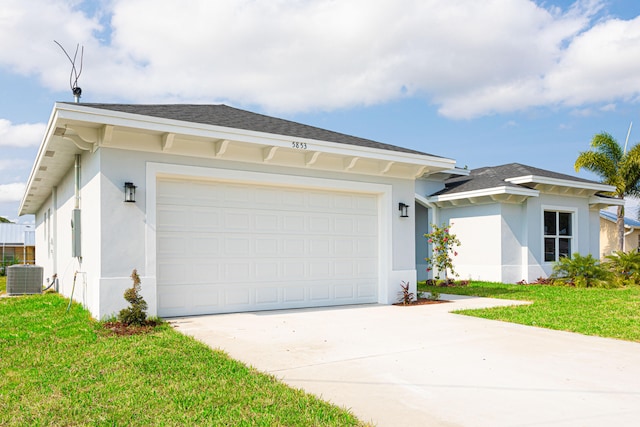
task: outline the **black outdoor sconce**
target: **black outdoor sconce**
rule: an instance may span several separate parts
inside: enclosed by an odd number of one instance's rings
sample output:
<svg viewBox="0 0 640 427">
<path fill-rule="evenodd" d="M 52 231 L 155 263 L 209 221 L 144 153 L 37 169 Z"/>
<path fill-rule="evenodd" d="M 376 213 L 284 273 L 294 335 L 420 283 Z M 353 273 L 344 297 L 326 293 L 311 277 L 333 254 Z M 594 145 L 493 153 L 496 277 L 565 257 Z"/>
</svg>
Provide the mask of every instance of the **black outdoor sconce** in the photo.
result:
<svg viewBox="0 0 640 427">
<path fill-rule="evenodd" d="M 409 217 L 408 212 L 408 207 L 410 206 L 404 203 L 400 202 L 399 205 L 400 217 L 404 218 Z"/>
<path fill-rule="evenodd" d="M 135 197 L 136 187 L 133 183 L 129 182 L 125 182 L 124 186 L 125 202 L 130 202 L 135 203 Z"/>
</svg>

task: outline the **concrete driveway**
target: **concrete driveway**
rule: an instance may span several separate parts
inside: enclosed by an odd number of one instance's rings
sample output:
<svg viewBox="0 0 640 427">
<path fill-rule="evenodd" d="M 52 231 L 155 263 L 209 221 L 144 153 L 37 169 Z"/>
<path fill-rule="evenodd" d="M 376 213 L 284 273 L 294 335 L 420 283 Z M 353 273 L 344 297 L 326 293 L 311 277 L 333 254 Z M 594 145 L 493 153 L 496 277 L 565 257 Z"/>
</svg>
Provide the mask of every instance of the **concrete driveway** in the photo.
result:
<svg viewBox="0 0 640 427">
<path fill-rule="evenodd" d="M 471 426 L 475 427 L 526 426 L 640 426 L 640 344 L 530 327 L 451 314 L 453 309 L 519 304 L 513 301 L 443 295 L 447 299 L 455 299 L 453 303 L 406 307 L 373 305 L 200 316 L 171 319 L 177 330 L 193 336 L 212 347 L 224 350 L 232 357 L 278 377 L 291 386 L 303 389 L 350 410 L 361 419 L 382 426 Z"/>
</svg>

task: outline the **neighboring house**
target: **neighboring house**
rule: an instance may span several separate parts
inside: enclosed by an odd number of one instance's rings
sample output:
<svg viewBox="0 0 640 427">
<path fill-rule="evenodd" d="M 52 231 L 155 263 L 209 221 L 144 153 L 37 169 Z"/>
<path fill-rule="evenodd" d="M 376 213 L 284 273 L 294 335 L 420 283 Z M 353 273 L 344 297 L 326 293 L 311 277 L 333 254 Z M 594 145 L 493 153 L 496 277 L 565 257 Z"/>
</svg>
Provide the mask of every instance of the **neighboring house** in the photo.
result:
<svg viewBox="0 0 640 427">
<path fill-rule="evenodd" d="M 530 281 L 550 275 L 553 263 L 560 257 L 577 253 L 599 255 L 600 208 L 623 204 L 622 200 L 604 196 L 600 193 L 613 191 L 614 187 L 587 180 L 515 163 L 500 166 L 475 169 L 468 174 L 447 179 L 443 190 L 433 193 L 426 189 L 420 192 L 425 196 L 416 198 L 425 208 L 416 210 L 417 235 L 428 232 L 428 223 L 450 224 L 451 232 L 457 235 L 461 243 L 454 261 L 456 271 L 462 279 L 469 279 L 513 283 L 523 280 Z M 419 280 L 429 277 L 425 271 L 426 265 L 417 258 Z M 426 244 L 424 240 L 419 245 L 423 248 L 419 256 L 424 258 Z"/>
<path fill-rule="evenodd" d="M 35 239 L 33 226 L 20 224 L 6 223 L 0 223 L 0 274 L 4 274 L 6 266 L 14 264 L 33 264 L 35 261 Z"/>
<path fill-rule="evenodd" d="M 613 252 L 618 250 L 617 217 L 615 213 L 604 210 L 600 212 L 600 258 L 602 259 Z M 640 246 L 640 221 L 625 217 L 624 222 L 625 231 L 624 246 L 624 251 L 637 251 Z"/>
<path fill-rule="evenodd" d="M 36 214 L 37 264 L 43 266 L 45 278 L 58 274 L 61 292 L 85 304 L 97 319 L 111 315 L 127 305 L 122 294 L 131 284 L 130 273 L 135 267 L 142 278 L 142 291 L 151 315 L 167 316 L 367 303 L 396 303 L 402 280 L 416 286 L 414 206 L 409 207 L 408 217 L 401 216 L 400 204 L 413 205 L 416 179 L 434 177 L 433 191 L 443 188 L 444 172 L 455 168 L 454 160 L 219 105 L 133 105 L 56 103 L 27 185 L 19 214 Z M 135 191 L 135 202 L 125 202 L 125 196 Z"/>
</svg>

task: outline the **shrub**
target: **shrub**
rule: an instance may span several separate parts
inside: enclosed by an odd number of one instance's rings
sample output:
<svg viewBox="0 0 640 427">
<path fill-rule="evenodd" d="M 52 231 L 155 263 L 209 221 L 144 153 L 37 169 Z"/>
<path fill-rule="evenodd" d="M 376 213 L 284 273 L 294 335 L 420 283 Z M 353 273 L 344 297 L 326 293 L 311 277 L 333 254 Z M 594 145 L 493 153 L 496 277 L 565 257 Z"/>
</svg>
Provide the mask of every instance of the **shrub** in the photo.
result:
<svg viewBox="0 0 640 427">
<path fill-rule="evenodd" d="M 432 223 L 432 232 L 423 236 L 428 239 L 428 243 L 433 245 L 432 256 L 426 259 L 428 266 L 427 271 L 436 268 L 436 279 L 440 280 L 440 273 L 444 273 L 444 281 L 447 285 L 449 281 L 448 271 L 450 271 L 452 276 L 459 276 L 454 270 L 452 256 L 457 256 L 456 247 L 460 246 L 460 242 L 455 235 L 450 233 L 449 225 L 444 224 L 440 227 Z"/>
<path fill-rule="evenodd" d="M 635 285 L 640 284 L 640 253 L 636 251 L 622 252 L 624 251 L 617 251 L 612 254 L 605 257 L 607 261 L 603 264 L 614 274 L 614 280 L 619 286 L 630 285 Z"/>
<path fill-rule="evenodd" d="M 144 325 L 146 322 L 146 316 L 147 303 L 140 294 L 141 286 L 141 281 L 136 269 L 134 269 L 131 275 L 133 282 L 133 286 L 124 292 L 124 297 L 126 301 L 130 303 L 130 307 L 123 309 L 119 312 L 118 319 L 121 322 L 127 325 Z"/>
<path fill-rule="evenodd" d="M 607 279 L 610 279 L 609 271 L 600 265 L 599 261 L 590 254 L 583 256 L 576 252 L 571 258 L 565 257 L 560 258 L 554 265 L 551 277 L 554 281 L 578 287 L 613 287 L 614 283 Z"/>
</svg>

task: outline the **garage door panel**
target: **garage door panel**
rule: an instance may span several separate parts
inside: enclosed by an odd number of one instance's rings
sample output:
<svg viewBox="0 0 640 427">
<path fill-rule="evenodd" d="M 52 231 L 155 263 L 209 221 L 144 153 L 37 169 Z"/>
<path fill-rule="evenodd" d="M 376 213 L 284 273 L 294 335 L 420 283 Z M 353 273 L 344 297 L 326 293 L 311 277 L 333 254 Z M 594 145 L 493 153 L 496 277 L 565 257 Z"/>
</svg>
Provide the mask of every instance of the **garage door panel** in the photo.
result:
<svg viewBox="0 0 640 427">
<path fill-rule="evenodd" d="M 261 304 L 278 304 L 282 298 L 279 296 L 280 290 L 278 287 L 274 286 L 272 287 L 268 287 L 256 289 L 256 304 L 260 305 Z"/>
<path fill-rule="evenodd" d="M 377 287 L 372 284 L 370 283 L 372 282 L 363 282 L 365 283 L 360 283 L 356 285 L 357 291 L 357 296 L 360 298 L 373 298 L 377 296 Z"/>
<path fill-rule="evenodd" d="M 354 287 L 351 285 L 336 285 L 334 288 L 334 294 L 335 298 L 339 300 L 342 299 L 353 299 L 354 297 Z"/>
<path fill-rule="evenodd" d="M 315 302 L 323 302 L 326 304 L 328 304 L 330 300 L 330 286 L 327 284 L 321 283 L 323 284 L 316 284 L 310 287 L 309 297 L 310 301 Z"/>
<path fill-rule="evenodd" d="M 255 266 L 255 280 L 270 281 L 277 280 L 281 279 L 280 267 L 278 261 L 274 261 L 270 262 L 257 262 Z"/>
<path fill-rule="evenodd" d="M 303 303 L 305 300 L 305 295 L 306 289 L 302 287 L 296 287 L 291 286 L 287 287 L 283 287 L 283 303 L 290 303 L 294 304 L 299 303 Z"/>
<path fill-rule="evenodd" d="M 259 230 L 262 232 L 278 232 L 280 227 L 279 222 L 279 216 L 275 214 L 271 213 L 261 212 L 254 212 L 254 225 L 253 229 L 257 231 Z"/>
<path fill-rule="evenodd" d="M 234 306 L 232 305 L 243 307 L 249 306 L 251 298 L 251 293 L 249 288 L 236 287 L 234 288 L 227 288 L 224 293 L 224 297 L 225 305 L 230 306 Z"/>
<path fill-rule="evenodd" d="M 211 313 L 376 302 L 378 281 L 377 195 L 309 189 L 293 189 L 219 182 L 158 180 L 157 215 L 158 314 L 164 316 Z"/>
<path fill-rule="evenodd" d="M 289 214 L 284 214 L 283 221 L 283 227 L 282 231 L 289 233 L 303 233 L 305 230 L 305 220 L 303 216 L 296 216 Z"/>
</svg>

